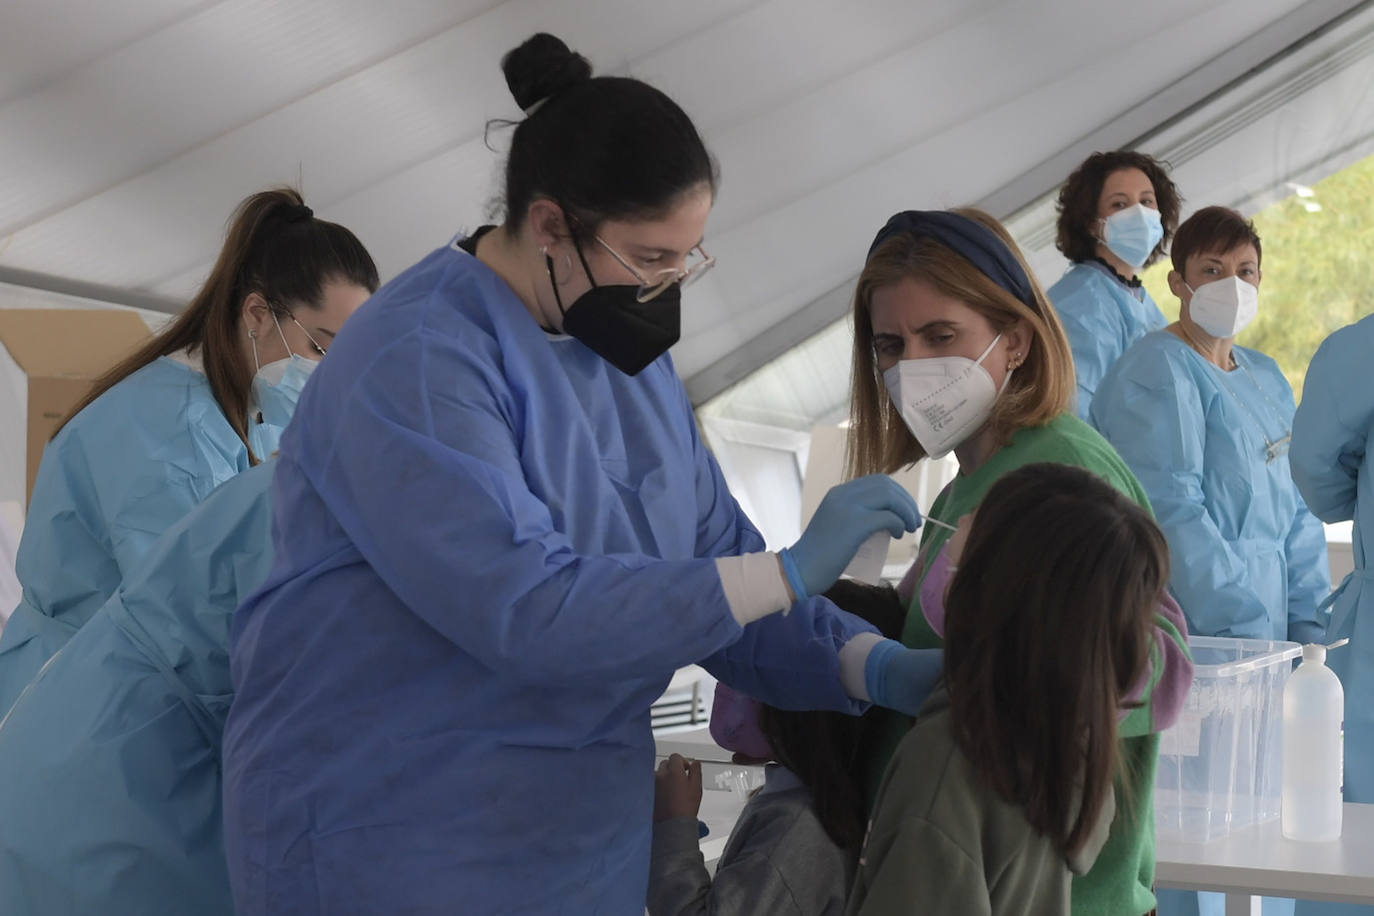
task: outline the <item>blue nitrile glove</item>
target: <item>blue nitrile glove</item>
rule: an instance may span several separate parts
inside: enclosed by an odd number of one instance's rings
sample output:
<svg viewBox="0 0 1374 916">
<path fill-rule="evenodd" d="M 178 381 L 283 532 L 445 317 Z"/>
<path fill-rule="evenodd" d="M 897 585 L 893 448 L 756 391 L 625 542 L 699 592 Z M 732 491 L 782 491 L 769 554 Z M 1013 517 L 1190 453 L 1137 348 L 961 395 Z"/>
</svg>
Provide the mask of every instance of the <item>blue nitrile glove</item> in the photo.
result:
<svg viewBox="0 0 1374 916">
<path fill-rule="evenodd" d="M 895 539 L 920 527 L 922 518 L 915 501 L 903 487 L 887 475 L 867 476 L 833 487 L 822 500 L 806 529 L 795 545 L 780 552 L 780 558 L 790 586 L 798 601 L 822 592 L 837 581 L 864 542 L 876 532 L 886 531 Z"/>
<path fill-rule="evenodd" d="M 933 689 L 943 670 L 943 651 L 939 649 L 910 649 L 895 640 L 887 639 L 874 645 L 865 663 L 865 684 L 871 700 L 874 704 L 915 717 Z"/>
</svg>

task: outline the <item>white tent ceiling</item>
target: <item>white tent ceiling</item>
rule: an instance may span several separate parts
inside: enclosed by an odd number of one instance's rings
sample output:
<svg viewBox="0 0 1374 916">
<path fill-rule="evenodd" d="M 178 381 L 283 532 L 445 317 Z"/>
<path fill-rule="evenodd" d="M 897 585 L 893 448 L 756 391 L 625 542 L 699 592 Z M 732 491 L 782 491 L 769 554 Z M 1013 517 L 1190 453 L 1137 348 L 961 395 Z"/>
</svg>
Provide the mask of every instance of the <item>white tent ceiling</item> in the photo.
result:
<svg viewBox="0 0 1374 916">
<path fill-rule="evenodd" d="M 1262 63 L 1363 4 L 1350 0 L 1100 0 L 1007 0 L 697 0 L 691 4 L 629 0 L 224 0 L 5 0 L 0 6 L 0 281 L 175 311 L 206 273 L 230 209 L 249 192 L 278 182 L 300 183 L 319 214 L 352 226 L 374 252 L 385 276 L 393 275 L 462 228 L 480 224 L 495 193 L 500 161 L 482 142 L 486 119 L 517 115 L 498 72 L 500 55 L 537 29 L 558 33 L 606 72 L 630 72 L 667 90 L 694 116 L 721 163 L 724 184 L 707 235 L 720 267 L 688 295 L 677 365 L 699 402 L 825 326 L 843 310 L 842 293 L 875 229 L 892 210 L 982 201 L 1007 214 L 1054 186 L 1086 150 L 1129 142 L 1187 111 Z"/>
<path fill-rule="evenodd" d="M 1172 176 L 1184 194 L 1184 216 L 1198 207 L 1221 203 L 1250 214 L 1374 152 L 1374 4 L 1366 3 L 1332 28 L 1299 43 L 1260 68 L 1252 67 L 1218 91 L 1142 135 L 1125 134 L 1132 124 L 1108 125 L 1109 140 L 1087 139 L 1087 150 L 1129 144 L 1171 163 Z M 851 303 L 857 261 L 844 281 L 795 313 L 791 320 L 755 338 L 688 380 L 697 402 L 708 402 L 702 413 L 716 439 L 730 436 L 721 420 L 755 425 L 754 439 L 766 436 L 761 429 L 805 431 L 817 423 L 838 423 L 848 416 L 851 333 L 845 316 Z M 1062 273 L 1066 263 L 1054 247 L 1057 187 L 1086 152 L 1080 150 L 1060 157 L 981 200 L 989 210 L 1008 215 L 1007 222 L 1046 288 Z M 1332 243 L 1369 244 L 1368 239 L 1338 239 Z M 708 400 L 740 377 L 745 379 L 712 400 Z M 787 437 L 774 435 L 778 448 L 786 448 Z"/>
</svg>

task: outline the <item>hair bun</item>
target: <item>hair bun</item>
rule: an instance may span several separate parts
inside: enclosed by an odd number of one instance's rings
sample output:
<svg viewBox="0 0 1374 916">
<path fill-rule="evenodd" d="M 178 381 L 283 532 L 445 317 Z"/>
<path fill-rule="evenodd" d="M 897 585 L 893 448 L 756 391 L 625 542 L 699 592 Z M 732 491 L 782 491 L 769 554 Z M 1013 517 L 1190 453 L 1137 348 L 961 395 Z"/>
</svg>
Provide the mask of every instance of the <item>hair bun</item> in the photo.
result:
<svg viewBox="0 0 1374 916">
<path fill-rule="evenodd" d="M 548 33 L 537 33 L 502 58 L 501 65 L 509 90 L 520 108 L 525 111 L 540 101 L 590 79 L 592 74 L 591 64 L 586 58 L 570 49 L 562 40 Z"/>
</svg>

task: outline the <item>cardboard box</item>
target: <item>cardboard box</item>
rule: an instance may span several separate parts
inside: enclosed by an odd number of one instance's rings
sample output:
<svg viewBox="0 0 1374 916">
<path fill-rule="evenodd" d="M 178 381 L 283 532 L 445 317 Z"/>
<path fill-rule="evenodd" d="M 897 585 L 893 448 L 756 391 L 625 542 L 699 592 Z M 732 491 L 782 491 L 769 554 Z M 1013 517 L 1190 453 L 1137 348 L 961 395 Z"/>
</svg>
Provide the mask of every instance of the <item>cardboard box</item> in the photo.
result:
<svg viewBox="0 0 1374 916">
<path fill-rule="evenodd" d="M 0 309 L 0 500 L 20 501 L 27 507 L 45 445 L 68 412 L 88 392 L 93 381 L 148 339 L 151 333 L 142 318 L 134 312 L 114 309 Z"/>
</svg>

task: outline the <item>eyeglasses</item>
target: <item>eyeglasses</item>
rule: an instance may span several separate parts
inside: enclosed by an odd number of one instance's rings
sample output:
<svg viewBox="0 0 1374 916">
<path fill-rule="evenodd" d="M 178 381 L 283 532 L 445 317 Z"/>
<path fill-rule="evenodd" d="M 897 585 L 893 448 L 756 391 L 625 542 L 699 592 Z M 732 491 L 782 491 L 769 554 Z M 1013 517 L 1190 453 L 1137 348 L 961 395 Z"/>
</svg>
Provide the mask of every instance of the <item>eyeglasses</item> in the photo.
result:
<svg viewBox="0 0 1374 916">
<path fill-rule="evenodd" d="M 326 355 L 328 349 L 321 345 L 299 321 L 295 317 L 291 312 L 283 310 L 282 314 L 289 318 L 304 333 L 313 349 L 322 357 Z M 286 343 L 285 336 L 281 333 L 281 329 L 277 309 L 272 309 L 271 313 L 277 326 L 279 333 L 282 337 L 283 343 Z M 288 352 L 290 352 L 290 347 L 287 343 Z"/>
<path fill-rule="evenodd" d="M 715 265 L 716 259 L 705 252 L 700 245 L 694 247 L 691 251 L 701 259 L 681 269 L 668 268 L 658 271 L 646 278 L 599 236 L 592 236 L 622 266 L 634 276 L 640 283 L 635 297 L 639 303 L 646 303 L 651 301 L 675 284 L 684 288 L 697 280 Z"/>
</svg>

